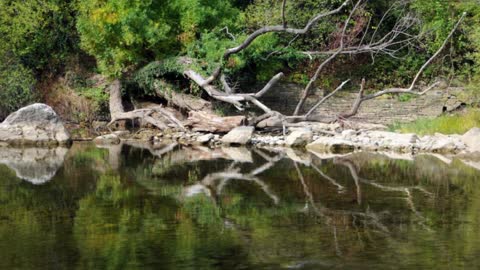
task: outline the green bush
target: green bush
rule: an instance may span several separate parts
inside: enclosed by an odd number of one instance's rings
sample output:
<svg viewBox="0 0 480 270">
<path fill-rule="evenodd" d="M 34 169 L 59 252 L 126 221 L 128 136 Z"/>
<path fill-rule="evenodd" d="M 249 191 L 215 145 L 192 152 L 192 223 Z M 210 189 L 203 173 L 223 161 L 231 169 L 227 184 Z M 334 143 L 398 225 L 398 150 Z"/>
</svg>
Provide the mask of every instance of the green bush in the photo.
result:
<svg viewBox="0 0 480 270">
<path fill-rule="evenodd" d="M 35 101 L 33 90 L 33 88 L 35 81 L 31 71 L 19 63 L 12 60 L 9 61 L 5 60 L 0 62 L 0 119 L 4 119 L 9 114 L 14 111 Z"/>
<path fill-rule="evenodd" d="M 140 65 L 156 60 L 161 60 L 165 58 L 175 56 L 183 51 L 186 46 L 197 40 L 200 33 L 213 30 L 217 27 L 228 26 L 236 19 L 238 11 L 230 5 L 230 1 L 218 0 L 174 0 L 162 1 L 158 0 L 146 1 L 135 0 L 131 1 L 117 0 L 86 0 L 78 2 L 77 28 L 81 37 L 81 45 L 84 50 L 96 58 L 100 69 L 104 74 L 117 77 L 136 68 Z"/>
<path fill-rule="evenodd" d="M 0 35 L 3 39 L 0 43 L 0 54 L 8 53 L 19 60 L 26 67 L 31 69 L 37 73 L 40 73 L 46 70 L 57 72 L 62 68 L 67 56 L 78 49 L 78 37 L 75 30 L 74 17 L 72 10 L 71 1 L 55 0 L 2 0 L 0 3 Z"/>
</svg>

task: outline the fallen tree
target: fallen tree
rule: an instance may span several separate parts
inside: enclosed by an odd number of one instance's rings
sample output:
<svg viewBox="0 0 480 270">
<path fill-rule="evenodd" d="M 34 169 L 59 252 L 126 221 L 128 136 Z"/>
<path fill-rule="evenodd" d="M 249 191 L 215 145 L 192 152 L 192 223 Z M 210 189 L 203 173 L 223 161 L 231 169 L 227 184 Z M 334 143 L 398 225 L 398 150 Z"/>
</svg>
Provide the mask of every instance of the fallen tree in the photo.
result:
<svg viewBox="0 0 480 270">
<path fill-rule="evenodd" d="M 392 29 L 382 36 L 377 33 L 382 26 L 389 11 L 387 11 L 375 27 L 370 27 L 370 22 L 364 26 L 362 31 L 355 31 L 363 34 L 356 44 L 346 38 L 350 34 L 349 29 L 359 8 L 368 2 L 361 0 L 356 1 L 346 0 L 335 9 L 320 13 L 312 17 L 304 27 L 298 28 L 289 26 L 285 16 L 285 8 L 288 0 L 283 0 L 281 12 L 282 25 L 265 26 L 255 31 L 239 44 L 225 51 L 219 64 L 209 76 L 203 75 L 193 67 L 197 60 L 184 57 L 178 57 L 177 64 L 183 76 L 196 85 L 208 96 L 209 101 L 182 93 L 172 92 L 168 94 L 161 89 L 161 84 L 156 85 L 156 94 L 165 99 L 172 105 L 190 115 L 189 119 L 183 123 L 160 107 L 147 109 L 137 109 L 126 113 L 122 105 L 119 79 L 115 80 L 110 88 L 110 100 L 111 124 L 119 120 L 136 119 L 141 119 L 160 129 L 175 128 L 184 130 L 186 124 L 197 130 L 213 132 L 227 132 L 236 126 L 245 124 L 255 126 L 259 128 L 284 128 L 303 121 L 317 121 L 314 112 L 330 98 L 343 89 L 351 80 L 346 80 L 327 95 L 323 97 L 312 106 L 305 110 L 306 101 L 324 69 L 333 61 L 341 55 L 370 54 L 372 58 L 381 53 L 395 58 L 397 52 L 419 40 L 420 36 L 411 33 L 412 27 L 418 21 L 412 16 L 407 14 L 399 19 L 394 25 Z M 348 16 L 339 28 L 339 32 L 335 34 L 336 38 L 335 48 L 322 51 L 301 51 L 312 59 L 323 56 L 328 56 L 325 60 L 321 61 L 302 92 L 298 103 L 292 115 L 285 115 L 266 106 L 260 99 L 280 81 L 285 75 L 281 72 L 272 77 L 264 87 L 256 92 L 250 93 L 239 93 L 229 85 L 227 76 L 225 72 L 225 65 L 233 55 L 240 53 L 249 47 L 260 37 L 268 33 L 291 34 L 296 37 L 308 34 L 321 20 L 345 11 L 351 5 Z M 465 17 L 465 12 L 460 18 L 444 41 L 440 48 L 423 64 L 412 81 L 409 87 L 402 87 L 383 89 L 366 95 L 365 78 L 361 82 L 358 97 L 352 106 L 351 110 L 334 117 L 331 121 L 342 121 L 357 114 L 363 102 L 389 94 L 404 94 L 423 95 L 435 87 L 437 83 L 432 84 L 424 89 L 418 89 L 417 85 L 426 68 L 441 54 Z M 230 104 L 240 111 L 246 111 L 252 105 L 263 113 L 246 119 L 242 116 L 226 118 L 216 115 L 212 107 L 211 100 Z M 282 52 L 271 52 L 277 54 Z"/>
</svg>

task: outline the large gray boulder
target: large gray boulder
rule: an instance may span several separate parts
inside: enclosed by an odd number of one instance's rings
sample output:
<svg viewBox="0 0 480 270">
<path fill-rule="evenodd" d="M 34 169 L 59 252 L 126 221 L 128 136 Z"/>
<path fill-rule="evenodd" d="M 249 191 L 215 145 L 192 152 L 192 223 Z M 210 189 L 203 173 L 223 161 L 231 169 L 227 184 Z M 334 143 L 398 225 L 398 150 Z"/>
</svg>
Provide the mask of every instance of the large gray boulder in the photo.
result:
<svg viewBox="0 0 480 270">
<path fill-rule="evenodd" d="M 480 152 L 480 128 L 476 127 L 470 130 L 461 137 L 462 142 L 467 146 L 467 151 L 472 152 Z"/>
<path fill-rule="evenodd" d="M 0 125 L 0 142 L 6 142 L 7 144 L 22 145 L 53 145 L 58 144 L 62 145 L 67 144 L 70 140 L 70 136 L 59 117 L 50 106 L 37 103 L 20 109 L 9 116 Z"/>
<path fill-rule="evenodd" d="M 250 142 L 251 139 L 254 131 L 254 127 L 246 126 L 241 126 L 233 129 L 228 133 L 221 139 L 222 143 L 229 145 L 230 144 L 235 144 L 244 145 Z"/>
</svg>

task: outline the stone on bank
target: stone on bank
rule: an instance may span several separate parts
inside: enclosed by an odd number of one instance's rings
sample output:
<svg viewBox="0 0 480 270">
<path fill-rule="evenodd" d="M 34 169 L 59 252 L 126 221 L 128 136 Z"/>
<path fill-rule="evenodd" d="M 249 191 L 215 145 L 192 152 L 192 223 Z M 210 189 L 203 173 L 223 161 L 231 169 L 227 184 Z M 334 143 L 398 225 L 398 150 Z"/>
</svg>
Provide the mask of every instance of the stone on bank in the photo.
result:
<svg viewBox="0 0 480 270">
<path fill-rule="evenodd" d="M 0 142 L 4 142 L 8 144 L 15 145 L 64 145 L 70 143 L 70 135 L 64 125 L 60 118 L 51 107 L 45 104 L 38 103 L 24 107 L 8 116 L 0 125 Z"/>
<path fill-rule="evenodd" d="M 95 144 L 102 145 L 113 145 L 120 144 L 121 140 L 117 135 L 112 133 L 112 134 L 103 135 L 95 138 L 94 141 Z"/>
<path fill-rule="evenodd" d="M 241 145 L 245 145 L 249 143 L 253 135 L 254 129 L 254 127 L 248 126 L 241 126 L 233 129 L 224 136 L 221 140 L 222 143 L 228 145 L 232 144 Z"/>
<path fill-rule="evenodd" d="M 296 129 L 289 135 L 287 137 L 285 141 L 286 145 L 291 147 L 295 147 L 304 146 L 311 142 L 313 139 L 313 133 L 311 130 L 307 129 Z"/>
<path fill-rule="evenodd" d="M 470 130 L 464 134 L 461 138 L 462 142 L 467 146 L 469 152 L 480 152 L 480 128 L 476 127 Z"/>
</svg>

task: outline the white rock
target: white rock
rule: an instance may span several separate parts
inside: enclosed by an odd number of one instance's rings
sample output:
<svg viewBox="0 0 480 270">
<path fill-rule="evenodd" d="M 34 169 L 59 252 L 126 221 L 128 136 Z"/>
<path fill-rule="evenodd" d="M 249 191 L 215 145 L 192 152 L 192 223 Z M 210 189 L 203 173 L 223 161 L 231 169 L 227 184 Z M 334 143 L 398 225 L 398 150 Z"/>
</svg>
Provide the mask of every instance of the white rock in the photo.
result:
<svg viewBox="0 0 480 270">
<path fill-rule="evenodd" d="M 330 151 L 334 152 L 341 151 L 352 151 L 355 149 L 355 145 L 350 141 L 339 138 L 333 137 L 320 137 L 319 139 L 311 143 L 306 146 L 308 150 L 317 151 Z"/>
<path fill-rule="evenodd" d="M 255 127 L 245 126 L 240 126 L 242 127 L 237 127 L 232 130 L 228 133 L 221 139 L 222 143 L 227 144 L 237 144 L 244 145 L 250 142 L 251 139 L 253 134 L 254 128 Z"/>
<path fill-rule="evenodd" d="M 298 129 L 293 131 L 290 135 L 288 135 L 285 141 L 286 145 L 291 146 L 304 146 L 309 143 L 313 140 L 313 133 L 311 130 L 305 129 Z"/>
<path fill-rule="evenodd" d="M 358 134 L 357 133 L 355 130 L 345 130 L 343 131 L 342 131 L 341 135 L 343 136 L 341 137 L 348 138 L 349 138 Z"/>
<path fill-rule="evenodd" d="M 209 142 L 213 139 L 214 139 L 214 135 L 210 133 L 208 134 L 207 134 L 197 137 L 196 141 L 202 144 L 205 144 Z"/>
<path fill-rule="evenodd" d="M 467 151 L 472 152 L 480 152 L 480 128 L 476 127 L 477 128 L 473 128 L 466 133 L 462 136 L 461 135 L 461 140 L 467 147 Z"/>
<path fill-rule="evenodd" d="M 465 145 L 461 141 L 460 139 L 454 136 L 449 136 L 437 133 L 435 136 L 426 136 L 421 139 L 418 146 L 422 151 L 431 152 L 455 152 L 460 151 L 465 149 Z"/>
<path fill-rule="evenodd" d="M 106 135 L 100 136 L 94 139 L 94 142 L 97 144 L 103 145 L 114 144 L 119 144 L 121 141 L 119 137 L 117 135 L 113 134 L 110 134 Z"/>
<path fill-rule="evenodd" d="M 6 142 L 10 144 L 52 144 L 50 143 L 67 144 L 70 140 L 70 136 L 58 115 L 54 112 L 52 108 L 47 105 L 38 103 L 23 108 L 13 113 L 6 118 L 4 122 L 0 124 L 0 141 Z"/>
</svg>

